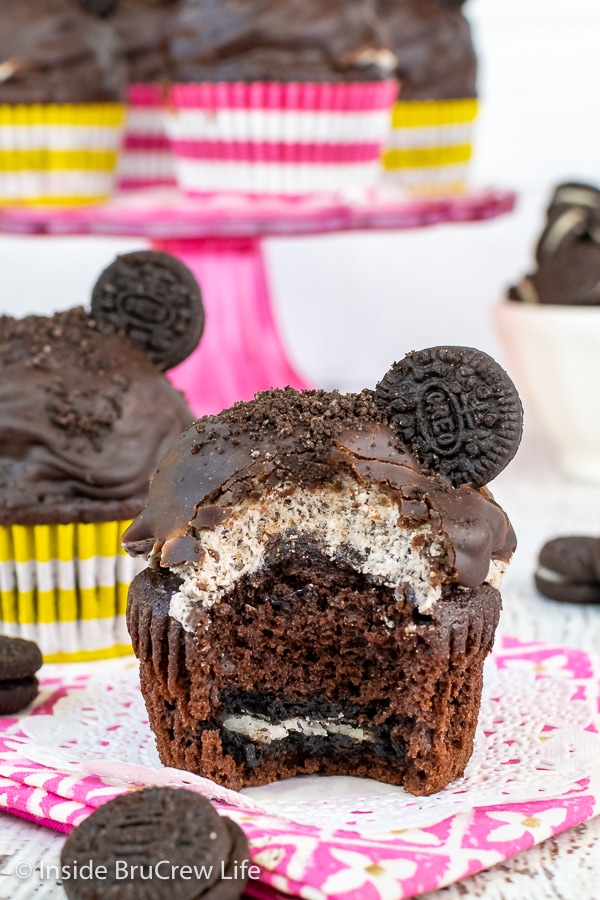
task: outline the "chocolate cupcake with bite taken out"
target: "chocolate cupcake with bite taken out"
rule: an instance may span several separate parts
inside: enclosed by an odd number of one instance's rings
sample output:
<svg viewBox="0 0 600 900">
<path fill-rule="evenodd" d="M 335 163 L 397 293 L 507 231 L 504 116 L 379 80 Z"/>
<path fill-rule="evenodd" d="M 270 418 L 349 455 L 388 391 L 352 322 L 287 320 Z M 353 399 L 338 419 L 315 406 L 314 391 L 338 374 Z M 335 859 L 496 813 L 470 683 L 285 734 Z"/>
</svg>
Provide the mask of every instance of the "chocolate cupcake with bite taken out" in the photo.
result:
<svg viewBox="0 0 600 900">
<path fill-rule="evenodd" d="M 150 559 L 150 567 L 133 580 L 128 599 L 128 625 L 140 666 L 142 689 L 163 764 L 188 769 L 236 789 L 298 774 L 344 774 L 376 778 L 424 795 L 440 789 L 462 773 L 471 753 L 480 700 L 483 662 L 492 645 L 501 603 L 498 585 L 516 544 L 510 523 L 485 486 L 513 457 L 521 436 L 521 402 L 507 374 L 487 355 L 469 348 L 438 347 L 409 355 L 390 369 L 375 391 L 348 394 L 320 391 L 272 390 L 192 425 L 166 455 L 152 481 L 147 506 L 123 536 L 126 550 Z"/>
<path fill-rule="evenodd" d="M 119 543 L 124 530 L 145 504 L 149 479 L 159 460 L 194 418 L 183 396 L 173 388 L 162 372 L 185 358 L 199 342 L 204 316 L 198 286 L 188 269 L 168 254 L 144 251 L 119 257 L 100 277 L 93 293 L 91 313 L 79 307 L 50 316 L 0 317 L 0 549 L 3 577 L 0 589 L 0 632 L 36 640 L 48 660 L 86 659 L 131 652 L 124 621 L 127 587 L 141 565 L 124 554 Z"/>
</svg>

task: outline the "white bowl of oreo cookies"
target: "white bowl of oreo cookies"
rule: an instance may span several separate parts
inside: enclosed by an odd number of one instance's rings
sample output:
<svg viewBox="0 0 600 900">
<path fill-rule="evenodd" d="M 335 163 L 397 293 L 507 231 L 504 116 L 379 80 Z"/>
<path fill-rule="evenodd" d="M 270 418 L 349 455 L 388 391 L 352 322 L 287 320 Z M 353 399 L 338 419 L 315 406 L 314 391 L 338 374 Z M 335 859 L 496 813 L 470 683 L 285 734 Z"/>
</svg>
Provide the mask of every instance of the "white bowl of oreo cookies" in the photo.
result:
<svg viewBox="0 0 600 900">
<path fill-rule="evenodd" d="M 600 484 L 600 417 L 598 410 L 600 391 L 600 190 L 592 185 L 571 182 L 556 186 L 548 205 L 544 227 L 535 250 L 536 269 L 508 291 L 508 299 L 496 306 L 495 319 L 504 348 L 507 365 L 520 391 L 526 411 L 531 413 L 558 452 L 560 464 L 566 474 L 577 479 Z"/>
<path fill-rule="evenodd" d="M 531 305 L 505 300 L 495 308 L 495 320 L 503 345 L 507 367 L 521 394 L 526 412 L 535 417 L 544 433 L 556 448 L 562 469 L 571 477 L 600 484 L 600 307 L 544 305 Z"/>
</svg>

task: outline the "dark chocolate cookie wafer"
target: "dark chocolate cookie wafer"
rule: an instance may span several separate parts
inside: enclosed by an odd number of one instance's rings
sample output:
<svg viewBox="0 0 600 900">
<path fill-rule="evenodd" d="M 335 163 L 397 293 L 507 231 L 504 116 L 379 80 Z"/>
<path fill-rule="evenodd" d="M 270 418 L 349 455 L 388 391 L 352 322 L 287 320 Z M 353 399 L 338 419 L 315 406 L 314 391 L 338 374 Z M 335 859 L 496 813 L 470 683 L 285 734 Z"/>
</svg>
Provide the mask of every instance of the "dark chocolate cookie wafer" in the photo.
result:
<svg viewBox="0 0 600 900">
<path fill-rule="evenodd" d="M 22 710 L 30 704 L 35 698 L 39 691 L 39 686 L 38 679 L 33 675 L 26 678 L 15 680 L 0 681 L 0 715 L 11 715 Z"/>
<path fill-rule="evenodd" d="M 161 370 L 172 368 L 189 356 L 198 344 L 204 330 L 204 312 L 200 289 L 191 271 L 180 261 L 171 255 L 160 251 L 138 251 L 120 256 L 101 274 L 92 292 L 91 311 L 96 319 L 109 322 L 125 334 L 132 343 L 144 351 Z"/>
<path fill-rule="evenodd" d="M 542 232 L 536 247 L 535 256 L 539 265 L 551 257 L 570 248 L 579 241 L 587 237 L 589 230 L 589 218 L 588 211 L 581 207 L 566 207 L 558 214 L 552 217 Z"/>
<path fill-rule="evenodd" d="M 12 714 L 24 708 L 38 695 L 38 681 L 34 673 L 42 666 L 42 656 L 38 646 L 34 642 L 14 637 L 0 635 L 0 715 Z"/>
<path fill-rule="evenodd" d="M 600 190 L 593 185 L 572 182 L 558 185 L 555 189 L 547 210 L 547 222 L 538 242 L 535 255 L 539 265 L 557 253 L 567 250 L 580 241 L 600 242 Z"/>
<path fill-rule="evenodd" d="M 112 13 L 116 8 L 119 0 L 76 0 L 77 4 L 86 11 L 101 17 L 107 16 Z"/>
<path fill-rule="evenodd" d="M 396 423 L 402 440 L 426 466 L 447 476 L 455 486 L 465 483 L 478 487 L 485 485 L 500 473 L 516 453 L 522 435 L 522 406 L 516 389 L 508 375 L 490 356 L 474 348 L 441 346 L 410 353 L 402 360 L 394 364 L 375 389 L 376 401 Z"/>
<path fill-rule="evenodd" d="M 595 306 L 600 304 L 600 245 L 590 240 L 582 240 L 560 253 L 543 261 L 538 270 L 529 279 L 541 303 L 560 305 Z"/>
<path fill-rule="evenodd" d="M 102 877 L 86 881 L 74 878 L 62 880 L 65 890 L 70 900 L 94 900 L 109 896 L 119 900 L 196 900 L 201 897 L 207 900 L 233 900 L 243 892 L 248 874 L 248 843 L 241 829 L 232 821 L 220 816 L 206 798 L 187 790 L 161 787 L 126 794 L 101 806 L 72 832 L 61 851 L 61 864 L 71 872 L 91 862 L 96 871 L 102 866 Z"/>
<path fill-rule="evenodd" d="M 537 569 L 534 577 L 537 590 L 550 599 L 566 602 L 579 603 L 600 603 L 600 539 L 584 536 L 565 536 L 548 541 L 542 548 L 539 556 Z"/>
</svg>

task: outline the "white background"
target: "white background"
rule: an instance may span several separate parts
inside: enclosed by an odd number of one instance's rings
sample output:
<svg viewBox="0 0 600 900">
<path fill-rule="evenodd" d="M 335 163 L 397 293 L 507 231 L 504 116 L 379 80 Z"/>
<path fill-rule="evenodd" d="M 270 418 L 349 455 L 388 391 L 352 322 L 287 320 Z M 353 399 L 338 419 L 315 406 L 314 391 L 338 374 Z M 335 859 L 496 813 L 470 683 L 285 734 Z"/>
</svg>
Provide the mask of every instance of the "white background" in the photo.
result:
<svg viewBox="0 0 600 900">
<path fill-rule="evenodd" d="M 520 196 L 516 213 L 486 224 L 444 226 L 413 232 L 368 233 L 270 240 L 266 243 L 270 276 L 282 332 L 295 363 L 312 382 L 328 387 L 357 388 L 374 385 L 392 362 L 408 350 L 441 343 L 475 345 L 502 359 L 489 311 L 507 287 L 530 266 L 532 248 L 541 225 L 544 204 L 555 182 L 568 179 L 588 180 L 600 184 L 600 6 L 599 0 L 470 0 L 466 5 L 479 54 L 482 109 L 478 127 L 472 180 L 475 184 L 514 188 Z M 87 302 L 92 282 L 116 253 L 139 247 L 141 242 L 105 239 L 0 238 L 1 310 L 16 315 L 53 310 Z"/>
</svg>

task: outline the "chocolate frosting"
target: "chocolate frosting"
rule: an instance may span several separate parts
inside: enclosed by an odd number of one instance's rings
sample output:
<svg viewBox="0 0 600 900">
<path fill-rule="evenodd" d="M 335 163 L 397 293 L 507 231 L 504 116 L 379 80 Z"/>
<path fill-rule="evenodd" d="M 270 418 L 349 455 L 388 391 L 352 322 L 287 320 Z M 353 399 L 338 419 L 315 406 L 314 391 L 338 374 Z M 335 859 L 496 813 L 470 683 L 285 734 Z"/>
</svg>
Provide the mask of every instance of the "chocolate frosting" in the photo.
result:
<svg viewBox="0 0 600 900">
<path fill-rule="evenodd" d="M 454 488 L 446 478 L 427 472 L 404 447 L 367 390 L 357 394 L 317 391 L 297 392 L 290 388 L 258 394 L 253 402 L 238 404 L 218 415 L 201 419 L 188 429 L 165 456 L 151 482 L 147 506 L 123 536 L 124 548 L 133 555 L 152 553 L 151 563 L 168 567 L 202 558 L 202 532 L 227 519 L 241 500 L 278 485 L 290 483 L 305 486 L 331 483 L 336 472 L 347 471 L 363 483 L 378 485 L 398 502 L 401 519 L 421 525 L 426 522 L 447 535 L 453 552 L 457 583 L 470 588 L 485 582 L 491 559 L 508 561 L 517 545 L 510 521 L 486 489 L 476 490 L 468 485 Z"/>
<path fill-rule="evenodd" d="M 48 317 L 32 316 L 19 320 L 0 316 L 0 522 L 34 524 L 76 521 L 99 521 L 134 516 L 143 508 L 149 478 L 161 457 L 194 418 L 184 399 L 145 355 L 108 326 L 96 322 L 80 307 Z"/>
<path fill-rule="evenodd" d="M 385 40 L 398 58 L 396 73 L 401 83 L 400 100 L 458 99 L 475 97 L 477 62 L 472 40 L 470 26 L 457 4 L 441 3 L 437 0 L 377 0 L 377 9 L 383 23 Z"/>
<path fill-rule="evenodd" d="M 375 13 L 375 0 L 247 0 L 184 0 L 176 20 L 170 44 L 171 77 L 175 81 L 252 81 L 271 80 L 296 81 L 380 80 L 390 77 L 395 61 L 383 39 L 380 23 Z"/>
<path fill-rule="evenodd" d="M 120 0 L 114 14 L 109 20 L 116 35 L 120 52 L 126 60 L 128 81 L 134 83 L 147 83 L 165 80 L 168 76 L 167 51 L 169 34 L 173 23 L 176 9 L 180 4 L 177 0 Z"/>
<path fill-rule="evenodd" d="M 0 103 L 14 104 L 102 102 L 121 100 L 123 72 L 117 61 L 117 51 L 115 39 L 107 23 L 86 12 L 73 0 L 2 0 L 2 26 L 0 30 Z"/>
</svg>

